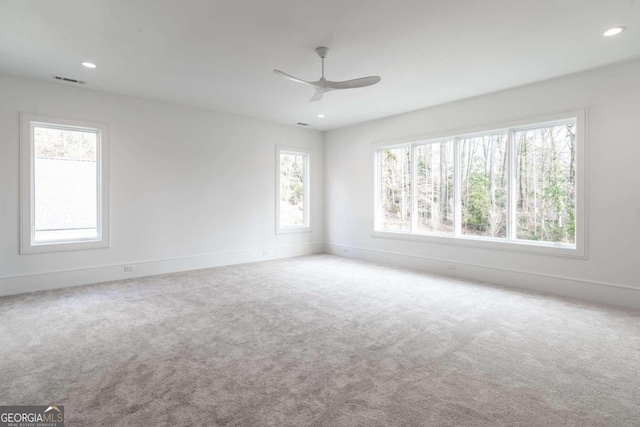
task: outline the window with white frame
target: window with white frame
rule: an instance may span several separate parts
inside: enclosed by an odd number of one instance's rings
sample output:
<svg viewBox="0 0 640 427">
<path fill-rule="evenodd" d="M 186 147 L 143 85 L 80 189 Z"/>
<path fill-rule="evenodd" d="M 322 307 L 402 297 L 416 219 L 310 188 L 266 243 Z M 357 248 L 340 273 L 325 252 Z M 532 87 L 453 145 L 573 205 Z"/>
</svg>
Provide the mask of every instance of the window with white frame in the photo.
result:
<svg viewBox="0 0 640 427">
<path fill-rule="evenodd" d="M 441 136 L 420 141 L 375 147 L 375 202 L 374 235 L 463 244 L 579 256 L 584 256 L 584 151 L 584 111 L 576 111 Z"/>
<path fill-rule="evenodd" d="M 41 116 L 21 114 L 21 253 L 28 253 L 108 247 L 108 170 L 107 125 Z"/>
<path fill-rule="evenodd" d="M 310 151 L 298 148 L 292 148 L 277 146 L 276 174 L 277 178 L 276 189 L 277 196 L 276 201 L 276 232 L 310 231 L 309 190 L 309 173 Z"/>
</svg>

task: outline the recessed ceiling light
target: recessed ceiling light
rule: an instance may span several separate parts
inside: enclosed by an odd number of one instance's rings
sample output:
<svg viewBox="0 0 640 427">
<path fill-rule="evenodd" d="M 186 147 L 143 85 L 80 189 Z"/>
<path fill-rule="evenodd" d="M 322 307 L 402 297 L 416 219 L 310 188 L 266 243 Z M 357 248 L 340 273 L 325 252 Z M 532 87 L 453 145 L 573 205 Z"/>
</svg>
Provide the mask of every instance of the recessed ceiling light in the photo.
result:
<svg viewBox="0 0 640 427">
<path fill-rule="evenodd" d="M 87 68 L 91 68 L 92 69 L 97 67 L 96 64 L 89 62 L 82 62 L 82 65 Z"/>
<path fill-rule="evenodd" d="M 621 27 L 615 27 L 608 30 L 603 33 L 604 36 L 613 36 L 619 34 L 625 30 L 627 28 L 623 26 L 619 26 Z"/>
<path fill-rule="evenodd" d="M 317 117 L 320 118 L 325 118 L 325 115 L 323 114 L 318 114 Z"/>
</svg>

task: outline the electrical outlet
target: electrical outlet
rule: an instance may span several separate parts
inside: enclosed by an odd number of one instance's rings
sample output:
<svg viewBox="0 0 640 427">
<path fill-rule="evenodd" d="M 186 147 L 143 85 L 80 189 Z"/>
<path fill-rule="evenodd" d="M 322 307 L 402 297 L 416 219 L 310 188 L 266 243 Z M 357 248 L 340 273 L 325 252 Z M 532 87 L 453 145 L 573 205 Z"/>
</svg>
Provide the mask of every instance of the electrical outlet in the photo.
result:
<svg viewBox="0 0 640 427">
<path fill-rule="evenodd" d="M 132 265 L 125 265 L 124 268 L 124 272 L 133 272 L 134 270 L 134 266 Z"/>
<path fill-rule="evenodd" d="M 456 271 L 455 270 L 457 269 L 457 265 L 455 264 L 448 264 L 448 270 Z"/>
<path fill-rule="evenodd" d="M 265 256 L 269 255 L 269 250 L 263 250 L 263 255 Z"/>
</svg>

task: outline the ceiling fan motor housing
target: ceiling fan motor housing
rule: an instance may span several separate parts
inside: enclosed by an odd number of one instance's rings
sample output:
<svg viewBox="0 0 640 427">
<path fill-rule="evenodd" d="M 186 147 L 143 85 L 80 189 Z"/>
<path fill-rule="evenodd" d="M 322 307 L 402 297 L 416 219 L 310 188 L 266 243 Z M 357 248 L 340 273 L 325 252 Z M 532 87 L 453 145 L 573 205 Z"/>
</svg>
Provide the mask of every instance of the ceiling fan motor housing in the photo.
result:
<svg viewBox="0 0 640 427">
<path fill-rule="evenodd" d="M 319 57 L 324 59 L 327 56 L 329 49 L 328 47 L 319 47 L 315 49 L 315 50 Z"/>
</svg>

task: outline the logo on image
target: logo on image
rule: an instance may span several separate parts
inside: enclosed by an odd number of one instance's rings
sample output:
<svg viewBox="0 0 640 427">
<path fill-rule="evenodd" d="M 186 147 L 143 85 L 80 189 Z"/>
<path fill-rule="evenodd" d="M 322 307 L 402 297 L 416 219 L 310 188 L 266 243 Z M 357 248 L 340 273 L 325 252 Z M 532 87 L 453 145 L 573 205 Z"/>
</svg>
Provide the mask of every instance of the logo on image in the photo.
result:
<svg viewBox="0 0 640 427">
<path fill-rule="evenodd" d="M 0 406 L 0 427 L 64 427 L 64 406 L 50 406 L 45 405 L 41 406 Z"/>
</svg>

